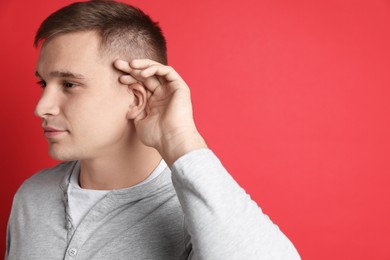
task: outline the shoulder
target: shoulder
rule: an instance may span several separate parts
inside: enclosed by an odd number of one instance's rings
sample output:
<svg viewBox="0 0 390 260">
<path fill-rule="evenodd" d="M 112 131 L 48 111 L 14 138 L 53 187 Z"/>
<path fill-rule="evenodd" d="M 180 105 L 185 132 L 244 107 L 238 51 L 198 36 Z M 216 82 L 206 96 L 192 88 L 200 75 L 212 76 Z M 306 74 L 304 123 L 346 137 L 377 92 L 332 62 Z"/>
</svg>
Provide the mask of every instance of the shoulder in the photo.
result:
<svg viewBox="0 0 390 260">
<path fill-rule="evenodd" d="M 58 191 L 65 181 L 65 179 L 68 177 L 76 163 L 77 162 L 72 161 L 68 162 L 63 162 L 51 168 L 44 169 L 36 173 L 32 176 L 24 181 L 20 187 L 15 195 L 15 199 L 22 198 L 35 197 L 31 195 L 47 194 L 46 196 L 54 191 Z"/>
</svg>

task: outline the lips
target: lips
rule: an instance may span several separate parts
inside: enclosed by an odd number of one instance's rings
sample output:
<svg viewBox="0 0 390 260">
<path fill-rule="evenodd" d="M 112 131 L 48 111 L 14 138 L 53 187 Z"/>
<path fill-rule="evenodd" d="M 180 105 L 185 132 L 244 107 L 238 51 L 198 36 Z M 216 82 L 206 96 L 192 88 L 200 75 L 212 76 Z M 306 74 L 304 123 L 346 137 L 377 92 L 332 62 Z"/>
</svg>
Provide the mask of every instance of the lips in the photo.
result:
<svg viewBox="0 0 390 260">
<path fill-rule="evenodd" d="M 43 128 L 45 137 L 50 138 L 56 137 L 67 133 L 68 131 L 63 129 L 59 129 L 54 127 L 46 126 L 48 127 L 41 127 Z"/>
</svg>

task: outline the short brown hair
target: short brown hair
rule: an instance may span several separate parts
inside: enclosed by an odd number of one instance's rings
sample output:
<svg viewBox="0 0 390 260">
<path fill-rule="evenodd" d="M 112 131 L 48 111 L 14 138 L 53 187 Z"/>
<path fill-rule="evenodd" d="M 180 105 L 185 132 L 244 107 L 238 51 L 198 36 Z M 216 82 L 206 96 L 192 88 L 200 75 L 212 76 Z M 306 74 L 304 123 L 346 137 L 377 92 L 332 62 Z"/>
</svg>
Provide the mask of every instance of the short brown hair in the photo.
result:
<svg viewBox="0 0 390 260">
<path fill-rule="evenodd" d="M 157 22 L 152 21 L 151 18 L 138 8 L 122 3 L 109 0 L 93 0 L 86 2 L 77 2 L 64 7 L 47 17 L 40 26 L 35 36 L 34 45 L 37 47 L 39 43 L 61 34 L 83 31 L 96 31 L 101 39 L 101 49 L 110 53 L 120 54 L 124 58 L 147 58 L 155 60 L 163 64 L 167 64 L 167 54 L 166 41 Z"/>
</svg>

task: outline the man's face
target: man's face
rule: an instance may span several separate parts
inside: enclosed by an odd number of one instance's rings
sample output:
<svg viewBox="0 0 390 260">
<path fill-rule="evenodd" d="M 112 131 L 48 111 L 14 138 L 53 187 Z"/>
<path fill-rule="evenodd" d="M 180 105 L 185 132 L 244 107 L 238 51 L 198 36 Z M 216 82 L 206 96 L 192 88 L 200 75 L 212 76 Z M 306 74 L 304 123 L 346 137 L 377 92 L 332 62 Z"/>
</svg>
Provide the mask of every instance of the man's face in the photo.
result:
<svg viewBox="0 0 390 260">
<path fill-rule="evenodd" d="M 111 60 L 99 51 L 99 37 L 93 32 L 77 32 L 56 36 L 45 43 L 42 47 L 36 67 L 37 75 L 43 86 L 43 92 L 35 110 L 35 114 L 42 118 L 42 125 L 45 131 L 45 136 L 49 144 L 49 152 L 52 157 L 59 160 L 70 160 L 93 159 L 108 155 L 127 145 L 130 134 L 129 122 L 126 117 L 132 96 L 126 87 L 118 82 L 118 73 L 113 68 Z"/>
</svg>

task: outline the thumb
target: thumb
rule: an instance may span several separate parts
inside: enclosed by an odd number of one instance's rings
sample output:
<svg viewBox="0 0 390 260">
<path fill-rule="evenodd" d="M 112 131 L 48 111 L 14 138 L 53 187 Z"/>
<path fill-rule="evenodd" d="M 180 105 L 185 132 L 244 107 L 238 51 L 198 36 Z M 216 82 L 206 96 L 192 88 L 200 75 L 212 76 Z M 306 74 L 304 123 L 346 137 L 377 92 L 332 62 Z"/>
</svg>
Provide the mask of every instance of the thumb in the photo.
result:
<svg viewBox="0 0 390 260">
<path fill-rule="evenodd" d="M 134 118 L 134 124 L 137 126 L 140 122 L 140 121 L 144 120 L 147 116 L 147 113 L 145 109 L 143 111 L 138 114 L 140 115 L 136 115 L 138 116 Z"/>
</svg>

